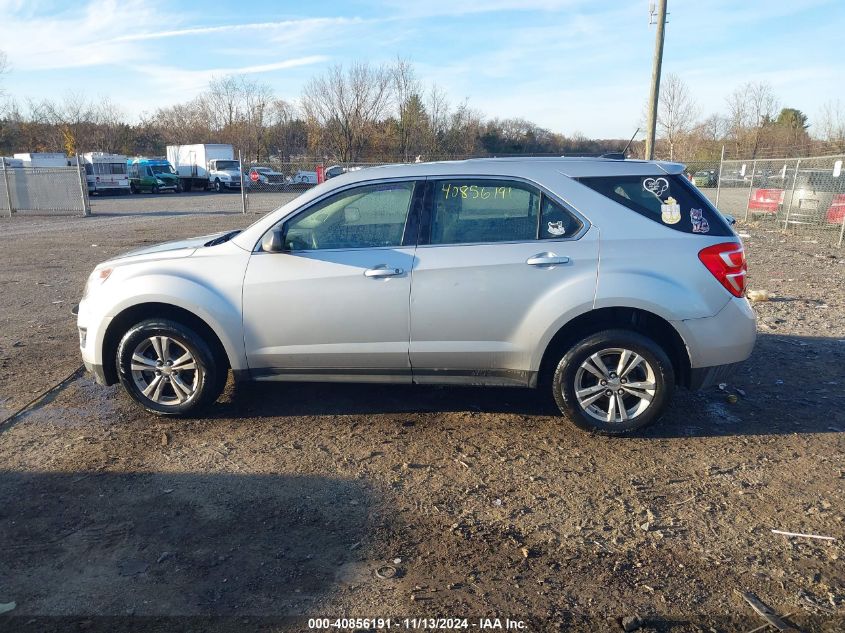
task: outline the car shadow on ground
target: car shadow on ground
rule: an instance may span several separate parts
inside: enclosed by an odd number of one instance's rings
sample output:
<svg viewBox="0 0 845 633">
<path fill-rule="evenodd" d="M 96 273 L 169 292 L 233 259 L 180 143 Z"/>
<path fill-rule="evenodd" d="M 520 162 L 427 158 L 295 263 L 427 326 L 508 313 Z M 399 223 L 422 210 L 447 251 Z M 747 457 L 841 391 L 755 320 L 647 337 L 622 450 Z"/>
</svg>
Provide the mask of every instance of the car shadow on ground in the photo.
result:
<svg viewBox="0 0 845 633">
<path fill-rule="evenodd" d="M 845 425 L 845 344 L 837 339 L 764 334 L 759 336 L 754 353 L 721 388 L 717 386 L 699 392 L 677 389 L 664 419 L 633 436 L 662 438 L 677 437 L 844 432 Z M 243 383 L 234 385 L 230 400 L 217 404 L 207 416 L 214 418 L 247 417 L 251 418 L 338 415 L 467 412 L 545 417 L 559 415 L 549 393 L 530 389 L 508 388 L 320 383 Z"/>
<path fill-rule="evenodd" d="M 371 495 L 363 482 L 328 477 L 272 475 L 61 472 L 2 472 L 0 482 L 0 595 L 18 602 L 14 612 L 0 617 L 0 630 L 26 631 L 32 617 L 52 616 L 52 626 L 31 630 L 82 630 L 70 624 L 84 614 L 120 617 L 174 616 L 173 626 L 154 630 L 182 630 L 177 616 L 286 616 L 319 611 L 351 569 L 360 567 L 375 520 L 395 520 L 375 514 Z"/>
</svg>

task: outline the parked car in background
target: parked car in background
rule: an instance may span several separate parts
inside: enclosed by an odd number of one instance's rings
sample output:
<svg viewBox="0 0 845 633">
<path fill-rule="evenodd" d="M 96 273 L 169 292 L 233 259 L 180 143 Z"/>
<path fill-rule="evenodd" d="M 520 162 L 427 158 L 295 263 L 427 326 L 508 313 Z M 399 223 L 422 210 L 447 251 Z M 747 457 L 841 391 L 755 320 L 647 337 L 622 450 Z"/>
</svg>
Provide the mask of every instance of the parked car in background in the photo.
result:
<svg viewBox="0 0 845 633">
<path fill-rule="evenodd" d="M 337 176 L 341 175 L 346 172 L 346 168 L 340 165 L 334 165 L 325 169 L 325 176 L 326 180 L 330 179 Z"/>
<path fill-rule="evenodd" d="M 695 185 L 699 187 L 715 187 L 718 182 L 718 176 L 716 170 L 701 170 L 694 173 L 692 180 Z"/>
<path fill-rule="evenodd" d="M 336 177 L 342 174 L 360 170 L 364 167 L 358 166 L 350 166 L 334 165 L 329 167 L 325 171 L 325 177 L 327 180 L 331 178 Z"/>
<path fill-rule="evenodd" d="M 834 202 L 836 194 L 845 192 L 845 176 L 834 177 L 831 170 L 800 169 L 795 177 L 794 189 L 787 192 L 785 205 L 789 206 L 789 198 L 791 194 L 790 223 L 829 223 L 828 212 L 831 206 L 836 206 Z"/>
<path fill-rule="evenodd" d="M 137 157 L 127 160 L 127 170 L 130 182 L 130 189 L 132 193 L 146 192 L 157 193 L 166 191 L 179 192 L 181 188 L 181 184 L 175 169 L 167 160 Z"/>
<path fill-rule="evenodd" d="M 612 434 L 628 433 L 660 418 L 676 385 L 699 388 L 724 382 L 734 365 L 749 357 L 756 337 L 754 313 L 744 296 L 746 268 L 743 244 L 717 209 L 683 177 L 683 165 L 645 161 L 572 158 L 477 159 L 473 160 L 378 167 L 331 178 L 245 229 L 145 248 L 99 263 L 90 276 L 77 312 L 82 360 L 101 384 L 120 383 L 143 408 L 161 415 L 187 415 L 217 400 L 231 367 L 236 380 L 327 381 L 537 387 L 554 399 L 561 412 L 581 428 Z"/>
<path fill-rule="evenodd" d="M 82 155 L 81 159 L 84 166 L 89 194 L 130 194 L 130 184 L 127 172 L 127 157 L 123 155 L 98 152 L 90 152 Z"/>
<path fill-rule="evenodd" d="M 270 167 L 262 166 L 251 166 L 246 174 L 245 183 L 248 187 L 266 189 L 284 188 L 286 182 L 286 178 L 284 173 L 276 171 Z"/>
<path fill-rule="evenodd" d="M 318 184 L 317 172 L 313 171 L 299 170 L 290 177 L 288 178 L 287 183 L 291 188 L 298 189 L 303 189 L 311 187 Z"/>
</svg>

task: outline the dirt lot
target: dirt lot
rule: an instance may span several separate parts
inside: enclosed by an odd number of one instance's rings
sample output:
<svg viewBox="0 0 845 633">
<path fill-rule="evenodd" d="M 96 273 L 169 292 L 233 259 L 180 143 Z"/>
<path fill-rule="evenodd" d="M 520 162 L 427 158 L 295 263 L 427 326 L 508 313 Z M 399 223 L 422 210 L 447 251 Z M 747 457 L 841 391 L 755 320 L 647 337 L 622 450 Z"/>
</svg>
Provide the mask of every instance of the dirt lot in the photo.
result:
<svg viewBox="0 0 845 633">
<path fill-rule="evenodd" d="M 208 417 L 186 422 L 146 416 L 117 388 L 101 388 L 74 372 L 80 363 L 71 309 L 95 263 L 139 244 L 240 227 L 255 218 L 226 212 L 226 197 L 198 195 L 169 210 L 158 196 L 98 201 L 91 219 L 20 217 L 0 221 L 4 265 L 0 271 L 0 420 L 65 379 L 72 377 L 26 413 L 0 426 L 0 603 L 16 602 L 15 610 L 0 616 L 0 631 L 263 630 L 307 629 L 307 621 L 284 616 L 467 617 L 471 629 L 484 616 L 525 620 L 527 630 L 621 630 L 620 618 L 641 615 L 645 631 L 748 631 L 763 623 L 736 592 L 751 591 L 807 631 L 842 631 L 845 618 L 845 252 L 790 240 L 761 228 L 747 228 L 752 288 L 767 288 L 773 300 L 757 304 L 760 335 L 754 355 L 726 389 L 739 400 L 731 405 L 723 392 L 678 393 L 665 420 L 637 437 L 614 439 L 583 434 L 555 414 L 550 404 L 531 391 L 324 385 L 231 385 Z M 836 537 L 830 541 L 772 535 L 772 528 Z"/>
</svg>

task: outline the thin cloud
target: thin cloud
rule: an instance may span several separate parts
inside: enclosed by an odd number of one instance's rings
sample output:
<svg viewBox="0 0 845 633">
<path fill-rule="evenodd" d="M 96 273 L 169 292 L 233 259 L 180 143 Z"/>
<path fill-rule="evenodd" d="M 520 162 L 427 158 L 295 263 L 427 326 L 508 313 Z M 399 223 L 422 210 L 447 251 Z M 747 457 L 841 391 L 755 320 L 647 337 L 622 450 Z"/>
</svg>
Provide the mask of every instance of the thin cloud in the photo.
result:
<svg viewBox="0 0 845 633">
<path fill-rule="evenodd" d="M 329 58 L 323 55 L 304 56 L 265 64 L 190 70 L 174 67 L 165 67 L 133 66 L 133 70 L 149 77 L 154 80 L 167 86 L 179 86 L 181 91 L 189 91 L 204 87 L 213 77 L 236 75 L 259 74 L 327 62 Z"/>
<path fill-rule="evenodd" d="M 133 42 L 190 36 L 242 31 L 271 30 L 297 28 L 318 28 L 365 23 L 364 19 L 340 17 L 336 18 L 319 18 L 295 20 L 274 21 L 202 27 L 202 26 L 153 32 L 127 34 L 110 39 L 109 42 Z"/>
</svg>

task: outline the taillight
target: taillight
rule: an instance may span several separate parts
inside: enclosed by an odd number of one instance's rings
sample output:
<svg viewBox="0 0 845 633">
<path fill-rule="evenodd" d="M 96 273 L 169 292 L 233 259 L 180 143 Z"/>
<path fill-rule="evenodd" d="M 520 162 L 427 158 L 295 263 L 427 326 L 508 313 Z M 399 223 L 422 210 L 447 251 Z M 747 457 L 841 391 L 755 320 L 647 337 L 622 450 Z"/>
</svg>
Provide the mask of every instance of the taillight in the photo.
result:
<svg viewBox="0 0 845 633">
<path fill-rule="evenodd" d="M 745 291 L 747 267 L 743 245 L 735 242 L 715 244 L 700 251 L 698 257 L 705 266 L 730 293 L 737 297 L 741 297 Z"/>
</svg>

